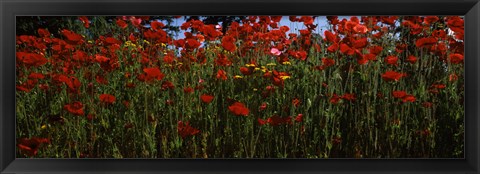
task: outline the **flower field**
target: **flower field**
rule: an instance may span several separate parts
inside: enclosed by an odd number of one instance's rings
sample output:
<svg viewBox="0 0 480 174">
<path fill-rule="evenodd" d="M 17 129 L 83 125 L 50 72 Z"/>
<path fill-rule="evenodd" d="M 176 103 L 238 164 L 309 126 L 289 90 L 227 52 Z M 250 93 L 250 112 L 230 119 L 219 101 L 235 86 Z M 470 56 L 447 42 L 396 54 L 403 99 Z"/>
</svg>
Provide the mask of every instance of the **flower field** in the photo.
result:
<svg viewBox="0 0 480 174">
<path fill-rule="evenodd" d="M 205 17 L 103 16 L 83 16 L 75 17 L 17 17 L 16 56 L 16 119 L 17 157 L 22 158 L 432 158 L 464 158 L 464 21 L 462 16 L 330 16 L 325 17 L 305 16 L 254 16 L 236 17 L 234 21 L 212 22 Z M 172 21 L 182 21 L 176 27 Z M 54 25 L 58 28 L 40 27 Z"/>
</svg>

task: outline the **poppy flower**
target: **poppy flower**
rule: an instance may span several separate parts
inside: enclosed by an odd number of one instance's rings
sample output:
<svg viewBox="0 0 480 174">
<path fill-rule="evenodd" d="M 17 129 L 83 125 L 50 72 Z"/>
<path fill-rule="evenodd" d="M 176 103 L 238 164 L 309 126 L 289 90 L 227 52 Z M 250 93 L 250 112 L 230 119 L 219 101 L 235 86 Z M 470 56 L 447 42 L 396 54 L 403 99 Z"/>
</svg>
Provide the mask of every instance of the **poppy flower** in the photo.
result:
<svg viewBox="0 0 480 174">
<path fill-rule="evenodd" d="M 219 54 L 216 60 L 215 61 L 216 65 L 221 66 L 228 66 L 232 65 L 232 62 L 223 54 Z"/>
<path fill-rule="evenodd" d="M 77 101 L 69 104 L 64 105 L 64 109 L 68 111 L 70 113 L 74 115 L 75 115 L 79 116 L 84 115 L 83 104 L 80 102 Z"/>
<path fill-rule="evenodd" d="M 403 97 L 403 102 L 415 102 L 416 100 L 416 98 L 412 95 L 405 95 L 407 96 Z"/>
<path fill-rule="evenodd" d="M 37 32 L 40 37 L 45 37 L 43 38 L 50 37 L 50 32 L 46 29 L 39 28 L 37 31 Z"/>
<path fill-rule="evenodd" d="M 214 98 L 214 96 L 205 94 L 203 94 L 200 96 L 200 100 L 201 98 L 202 102 L 207 103 L 207 104 L 212 102 Z"/>
<path fill-rule="evenodd" d="M 267 122 L 267 120 L 259 118 L 257 120 L 260 125 L 265 125 Z"/>
<path fill-rule="evenodd" d="M 353 43 L 353 48 L 360 49 L 364 48 L 366 47 L 368 43 L 367 38 L 363 38 L 361 39 L 355 40 Z"/>
<path fill-rule="evenodd" d="M 112 104 L 116 101 L 116 97 L 112 95 L 108 94 L 101 94 L 99 97 L 100 101 L 107 104 Z"/>
<path fill-rule="evenodd" d="M 248 108 L 246 108 L 244 104 L 239 102 L 235 102 L 235 103 L 228 107 L 228 108 L 234 115 L 239 116 L 248 116 L 249 112 L 250 112 Z"/>
<path fill-rule="evenodd" d="M 321 59 L 323 66 L 328 67 L 333 66 L 335 64 L 335 60 L 331 58 L 323 58 Z"/>
<path fill-rule="evenodd" d="M 429 38 L 421 38 L 416 41 L 416 45 L 418 48 L 422 48 L 426 47 L 431 46 L 437 43 L 437 39 L 432 37 L 427 37 Z"/>
<path fill-rule="evenodd" d="M 356 98 L 355 94 L 346 93 L 340 97 L 345 100 L 352 101 L 356 100 Z"/>
<path fill-rule="evenodd" d="M 165 75 L 161 72 L 159 68 L 155 67 L 151 68 L 144 68 L 143 70 L 145 74 L 145 81 L 150 81 L 155 79 L 157 80 L 161 80 L 163 79 Z"/>
<path fill-rule="evenodd" d="M 425 17 L 423 22 L 428 25 L 430 25 L 438 21 L 440 19 L 436 16 L 427 16 Z"/>
<path fill-rule="evenodd" d="M 398 57 L 396 56 L 387 56 L 386 60 L 387 64 L 392 65 L 398 66 L 397 65 Z"/>
<path fill-rule="evenodd" d="M 33 137 L 29 139 L 27 138 L 21 138 L 16 141 L 18 142 L 17 146 L 22 153 L 26 155 L 31 157 L 35 156 L 38 152 L 38 150 L 41 146 L 43 144 L 49 144 L 50 142 L 50 140 L 46 138 L 43 138 Z"/>
<path fill-rule="evenodd" d="M 116 23 L 119 27 L 123 29 L 127 27 L 128 25 L 124 20 L 118 19 L 117 18 Z"/>
<path fill-rule="evenodd" d="M 217 79 L 226 80 L 227 80 L 227 75 L 225 71 L 223 70 L 218 70 L 216 76 Z"/>
<path fill-rule="evenodd" d="M 195 92 L 194 91 L 194 89 L 190 87 L 185 87 L 184 89 L 184 93 L 188 93 L 187 94 Z"/>
<path fill-rule="evenodd" d="M 231 36 L 227 36 L 229 35 L 222 37 L 222 47 L 226 50 L 231 52 L 235 51 L 236 47 L 234 41 L 235 43 L 235 39 Z"/>
<path fill-rule="evenodd" d="M 266 119 L 266 123 L 267 123 L 272 126 L 278 126 L 282 124 L 291 124 L 292 122 L 291 123 L 292 119 L 291 116 L 285 117 L 281 117 L 277 115 L 273 115 L 275 116 L 272 116 Z"/>
<path fill-rule="evenodd" d="M 325 40 L 331 43 L 336 43 L 337 41 L 337 36 L 332 33 L 331 31 L 327 30 L 324 32 L 325 38 Z"/>
<path fill-rule="evenodd" d="M 83 37 L 81 35 L 69 30 L 65 29 L 64 28 L 61 32 L 63 36 L 65 36 L 67 43 L 74 45 L 76 45 L 80 43 L 82 41 Z"/>
<path fill-rule="evenodd" d="M 303 116 L 305 115 L 301 114 L 299 114 L 295 117 L 295 121 L 298 122 L 302 122 L 303 120 Z"/>
<path fill-rule="evenodd" d="M 341 98 L 336 95 L 338 94 L 333 94 L 333 95 L 330 99 L 330 103 L 335 104 L 337 104 L 339 101 L 340 99 Z"/>
<path fill-rule="evenodd" d="M 182 137 L 182 139 L 188 136 L 193 136 L 201 132 L 197 129 L 192 127 L 188 121 L 185 123 L 181 122 L 183 121 L 178 121 L 177 127 L 177 131 L 180 136 Z"/>
<path fill-rule="evenodd" d="M 367 33 L 368 29 L 365 25 L 357 24 L 357 25 L 353 27 L 353 29 L 356 33 L 360 33 L 363 34 Z"/>
<path fill-rule="evenodd" d="M 79 20 L 83 23 L 85 28 L 89 28 L 90 21 L 89 21 L 88 17 L 84 16 L 81 16 L 80 18 L 79 16 Z"/>
<path fill-rule="evenodd" d="M 416 57 L 412 55 L 410 55 L 409 57 L 408 55 L 407 61 L 411 63 L 412 64 L 416 63 L 417 61 L 417 57 Z"/>
<path fill-rule="evenodd" d="M 165 91 L 166 90 L 170 89 L 174 89 L 175 87 L 173 83 L 169 81 L 163 81 L 161 85 L 161 89 Z"/>
<path fill-rule="evenodd" d="M 340 51 L 342 54 L 353 55 L 355 53 L 354 49 L 350 48 L 347 44 L 342 43 L 340 46 Z"/>
<path fill-rule="evenodd" d="M 333 44 L 327 48 L 327 51 L 331 53 L 332 53 L 336 52 L 339 48 L 339 45 L 336 43 Z"/>
<path fill-rule="evenodd" d="M 292 100 L 292 104 L 296 107 L 298 107 L 301 103 L 301 101 L 297 98 L 296 98 Z"/>
<path fill-rule="evenodd" d="M 49 61 L 42 55 L 34 53 L 18 52 L 17 51 L 16 55 L 19 61 L 25 64 L 25 65 L 38 67 L 46 64 Z"/>
<path fill-rule="evenodd" d="M 272 48 L 270 52 L 272 54 L 277 56 L 281 54 L 281 51 L 276 48 Z"/>
<path fill-rule="evenodd" d="M 402 98 L 406 96 L 408 94 L 404 91 L 393 91 L 392 94 L 395 98 Z"/>
<path fill-rule="evenodd" d="M 267 103 L 264 102 L 264 104 L 263 102 L 259 108 L 260 111 L 262 111 L 266 109 L 267 107 Z"/>
<path fill-rule="evenodd" d="M 405 76 L 405 74 L 404 73 L 400 73 L 393 71 L 386 71 L 383 75 L 382 73 L 382 78 L 386 81 L 397 81 L 401 78 Z"/>
<path fill-rule="evenodd" d="M 458 76 L 455 74 L 450 74 L 449 76 L 449 80 L 450 82 L 458 80 Z"/>
<path fill-rule="evenodd" d="M 462 54 L 454 53 L 455 54 L 450 54 L 449 59 L 449 61 L 453 64 L 459 64 L 463 62 L 464 56 Z"/>
</svg>

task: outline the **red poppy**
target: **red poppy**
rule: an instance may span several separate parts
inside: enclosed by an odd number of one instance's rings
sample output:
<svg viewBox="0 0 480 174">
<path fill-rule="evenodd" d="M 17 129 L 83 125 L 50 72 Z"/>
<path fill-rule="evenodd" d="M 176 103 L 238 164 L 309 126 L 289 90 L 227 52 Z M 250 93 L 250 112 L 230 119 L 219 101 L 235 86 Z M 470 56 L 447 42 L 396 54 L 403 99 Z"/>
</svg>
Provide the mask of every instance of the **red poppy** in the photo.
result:
<svg viewBox="0 0 480 174">
<path fill-rule="evenodd" d="M 327 48 L 327 51 L 332 53 L 337 51 L 339 49 L 339 45 L 336 43 L 333 44 Z"/>
<path fill-rule="evenodd" d="M 46 38 L 50 37 L 50 32 L 46 29 L 39 28 L 37 31 L 37 33 L 38 33 L 40 37 L 45 37 Z"/>
<path fill-rule="evenodd" d="M 248 76 L 246 75 L 251 75 L 253 73 L 253 69 L 245 67 L 240 67 L 240 71 L 242 74 Z"/>
<path fill-rule="evenodd" d="M 449 59 L 452 64 L 459 64 L 463 62 L 464 56 L 462 54 L 454 53 L 455 54 L 450 54 Z"/>
<path fill-rule="evenodd" d="M 161 72 L 159 68 L 155 67 L 151 68 L 144 68 L 143 70 L 145 73 L 145 81 L 150 81 L 155 79 L 157 80 L 161 80 L 163 79 L 165 75 Z"/>
<path fill-rule="evenodd" d="M 266 109 L 267 107 L 267 103 L 262 103 L 260 107 L 259 108 L 260 111 L 262 111 Z"/>
<path fill-rule="evenodd" d="M 259 118 L 257 120 L 260 125 L 265 125 L 267 122 L 268 121 L 263 119 Z"/>
<path fill-rule="evenodd" d="M 163 81 L 161 85 L 161 89 L 163 90 L 174 89 L 175 87 L 173 83 L 169 81 Z"/>
<path fill-rule="evenodd" d="M 216 76 L 217 79 L 226 80 L 227 80 L 227 75 L 225 71 L 223 70 L 218 70 Z"/>
<path fill-rule="evenodd" d="M 403 102 L 415 102 L 416 100 L 416 98 L 412 95 L 405 95 L 407 96 L 403 97 Z"/>
<path fill-rule="evenodd" d="M 400 73 L 393 71 L 386 71 L 383 75 L 382 73 L 382 78 L 386 81 L 397 81 L 401 78 L 405 76 L 405 74 L 404 73 Z"/>
<path fill-rule="evenodd" d="M 189 122 L 183 123 L 182 121 L 178 121 L 177 130 L 178 134 L 183 138 L 187 137 L 188 136 L 193 136 L 201 132 L 197 129 L 190 126 Z"/>
<path fill-rule="evenodd" d="M 110 59 L 110 58 L 100 55 L 95 55 L 95 61 L 99 63 L 104 63 L 109 61 Z"/>
<path fill-rule="evenodd" d="M 195 39 L 187 39 L 186 41 L 185 48 L 188 49 L 195 49 L 199 47 L 200 47 L 201 44 Z"/>
<path fill-rule="evenodd" d="M 84 16 L 81 16 L 80 18 L 79 16 L 79 20 L 83 23 L 85 28 L 89 28 L 90 21 L 89 21 L 88 17 Z"/>
<path fill-rule="evenodd" d="M 234 41 L 235 43 L 235 39 L 231 36 L 224 36 L 222 39 L 222 47 L 226 50 L 231 52 L 235 51 L 236 47 Z"/>
<path fill-rule="evenodd" d="M 342 43 L 340 46 L 340 52 L 344 54 L 351 55 L 355 54 L 355 50 L 351 48 L 346 44 Z"/>
<path fill-rule="evenodd" d="M 29 139 L 25 138 L 21 138 L 17 140 L 17 146 L 22 153 L 26 155 L 31 157 L 35 156 L 38 152 L 38 150 L 41 146 L 43 144 L 49 144 L 50 142 L 50 140 L 46 138 L 43 138 L 33 137 Z"/>
<path fill-rule="evenodd" d="M 430 102 L 423 102 L 422 105 L 423 107 L 428 108 L 432 107 L 434 105 Z"/>
<path fill-rule="evenodd" d="M 303 120 L 303 116 L 305 115 L 301 114 L 299 114 L 295 117 L 295 121 L 298 122 L 302 122 Z"/>
<path fill-rule="evenodd" d="M 325 37 L 325 41 L 326 40 L 331 43 L 336 43 L 337 41 L 337 36 L 332 33 L 331 31 L 327 30 L 324 32 Z"/>
<path fill-rule="evenodd" d="M 358 24 L 357 25 L 353 27 L 353 30 L 357 33 L 359 33 L 364 34 L 368 32 L 368 28 L 364 25 Z"/>
<path fill-rule="evenodd" d="M 323 58 L 321 59 L 323 66 L 328 67 L 333 66 L 335 64 L 335 60 L 331 58 Z"/>
<path fill-rule="evenodd" d="M 107 104 L 112 104 L 116 101 L 116 97 L 112 95 L 108 94 L 101 94 L 99 97 L 100 101 Z"/>
<path fill-rule="evenodd" d="M 83 104 L 80 102 L 77 101 L 69 104 L 64 105 L 64 109 L 68 111 L 70 113 L 74 115 L 75 115 L 79 116 L 84 115 Z"/>
<path fill-rule="evenodd" d="M 34 53 L 18 52 L 17 51 L 16 55 L 19 61 L 25 64 L 25 65 L 38 67 L 44 65 L 48 62 L 46 58 L 42 55 Z"/>
<path fill-rule="evenodd" d="M 408 55 L 407 61 L 411 63 L 412 64 L 416 63 L 417 61 L 417 57 L 416 57 L 412 55 L 410 55 L 409 57 Z"/>
<path fill-rule="evenodd" d="M 228 66 L 232 65 L 232 62 L 223 54 L 218 54 L 218 56 L 216 60 L 215 61 L 216 65 L 221 66 Z"/>
<path fill-rule="evenodd" d="M 30 79 L 44 79 L 45 77 L 43 74 L 39 73 L 32 72 L 28 77 Z"/>
<path fill-rule="evenodd" d="M 116 24 L 121 28 L 123 29 L 127 27 L 128 25 L 124 20 L 118 19 L 117 21 L 116 19 Z"/>
<path fill-rule="evenodd" d="M 395 98 L 402 98 L 406 96 L 408 94 L 404 91 L 393 91 L 392 94 Z"/>
<path fill-rule="evenodd" d="M 212 102 L 214 98 L 214 96 L 205 94 L 203 94 L 200 96 L 200 100 L 201 98 L 202 102 L 207 103 L 207 104 Z"/>
<path fill-rule="evenodd" d="M 250 112 L 248 108 L 246 108 L 244 104 L 239 102 L 235 102 L 235 103 L 228 107 L 228 108 L 234 115 L 239 116 L 248 116 L 249 112 Z"/>
<path fill-rule="evenodd" d="M 363 38 L 361 39 L 355 40 L 353 43 L 353 47 L 357 49 L 361 49 L 366 47 L 368 43 L 367 38 Z"/>
<path fill-rule="evenodd" d="M 336 95 L 338 94 L 333 94 L 333 95 L 330 99 L 330 103 L 335 104 L 337 104 L 339 101 L 340 99 L 341 98 Z"/>
<path fill-rule="evenodd" d="M 272 126 L 277 126 L 283 124 L 290 124 L 292 123 L 292 119 L 291 116 L 285 117 L 281 117 L 277 115 L 273 115 L 275 116 L 272 116 L 268 118 L 267 117 L 266 123 L 267 123 Z"/>
<path fill-rule="evenodd" d="M 356 100 L 356 98 L 355 94 L 346 93 L 340 97 L 345 100 L 352 101 Z"/>
<path fill-rule="evenodd" d="M 449 77 L 449 81 L 452 81 L 450 82 L 458 80 L 458 76 L 455 74 L 450 74 Z"/>
<path fill-rule="evenodd" d="M 296 107 L 298 107 L 301 103 L 301 102 L 298 98 L 294 98 L 292 101 L 292 104 Z"/>
<path fill-rule="evenodd" d="M 159 30 L 161 30 L 165 25 L 161 22 L 157 21 L 153 21 L 150 23 L 152 30 L 156 31 Z"/>
<path fill-rule="evenodd" d="M 440 19 L 436 16 L 429 16 L 425 17 L 423 22 L 428 25 L 430 25 L 438 21 Z"/>
<path fill-rule="evenodd" d="M 194 91 L 194 89 L 190 87 L 186 87 L 185 89 L 184 87 L 184 93 L 185 93 L 189 94 L 187 93 L 193 93 Z"/>
<path fill-rule="evenodd" d="M 431 46 L 437 43 L 437 39 L 433 37 L 430 37 L 426 38 L 421 38 L 416 41 L 416 45 L 419 49 L 420 48 Z"/>
<path fill-rule="evenodd" d="M 82 41 L 83 37 L 81 35 L 69 30 L 63 29 L 62 32 L 63 36 L 67 37 L 66 38 L 67 43 L 74 45 L 76 45 L 80 43 Z"/>
<path fill-rule="evenodd" d="M 383 49 L 383 47 L 379 46 L 372 46 L 370 47 L 369 48 L 369 52 L 372 54 L 377 55 L 381 53 Z"/>
<path fill-rule="evenodd" d="M 387 56 L 386 60 L 387 64 L 394 65 L 396 66 L 397 65 L 398 57 L 396 56 Z"/>
</svg>

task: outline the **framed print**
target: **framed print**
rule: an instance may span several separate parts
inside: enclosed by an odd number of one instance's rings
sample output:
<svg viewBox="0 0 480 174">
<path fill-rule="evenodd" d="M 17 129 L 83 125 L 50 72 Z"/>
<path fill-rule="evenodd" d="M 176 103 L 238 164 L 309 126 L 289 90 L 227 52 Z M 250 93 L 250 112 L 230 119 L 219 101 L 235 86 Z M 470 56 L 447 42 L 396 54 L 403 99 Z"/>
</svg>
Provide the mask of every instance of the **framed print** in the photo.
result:
<svg viewBox="0 0 480 174">
<path fill-rule="evenodd" d="M 2 173 L 311 173 L 388 173 L 393 172 L 416 173 L 479 173 L 478 128 L 478 56 L 480 7 L 477 0 L 457 2 L 452 0 L 434 1 L 282 1 L 177 1 L 11 1 L 3 0 L 0 5 L 2 13 L 1 28 L 1 123 L 0 166 Z"/>
</svg>

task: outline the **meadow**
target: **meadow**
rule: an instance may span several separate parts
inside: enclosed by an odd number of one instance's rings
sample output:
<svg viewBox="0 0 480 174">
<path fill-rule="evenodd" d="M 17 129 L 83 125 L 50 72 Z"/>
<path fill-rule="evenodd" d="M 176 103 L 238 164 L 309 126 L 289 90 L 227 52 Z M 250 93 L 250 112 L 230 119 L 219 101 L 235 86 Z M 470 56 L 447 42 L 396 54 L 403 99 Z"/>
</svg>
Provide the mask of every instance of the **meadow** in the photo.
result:
<svg viewBox="0 0 480 174">
<path fill-rule="evenodd" d="M 248 16 L 226 24 L 206 24 L 201 18 L 186 20 L 174 32 L 171 22 L 148 16 L 80 16 L 57 21 L 61 27 L 54 29 L 39 28 L 16 36 L 16 129 L 18 158 L 464 158 L 464 21 L 462 16 L 356 16 L 348 17 L 326 16 L 326 26 L 318 26 L 318 16 Z M 16 17 L 34 19 L 27 23 L 17 23 L 17 33 L 44 21 L 42 17 Z M 279 25 L 287 19 L 292 25 Z M 169 19 L 182 19 L 187 17 L 177 16 Z"/>
</svg>

